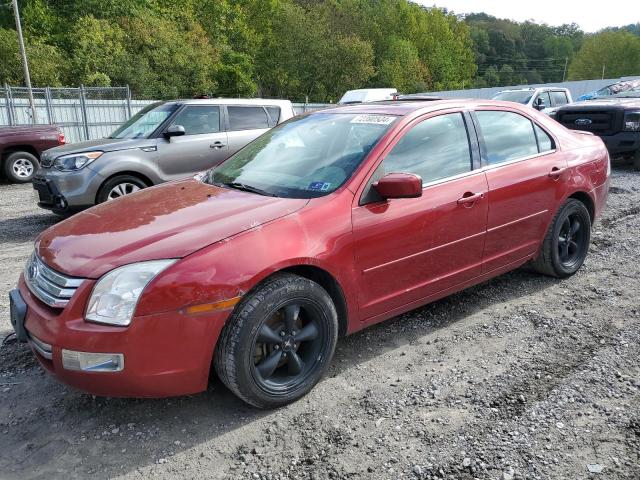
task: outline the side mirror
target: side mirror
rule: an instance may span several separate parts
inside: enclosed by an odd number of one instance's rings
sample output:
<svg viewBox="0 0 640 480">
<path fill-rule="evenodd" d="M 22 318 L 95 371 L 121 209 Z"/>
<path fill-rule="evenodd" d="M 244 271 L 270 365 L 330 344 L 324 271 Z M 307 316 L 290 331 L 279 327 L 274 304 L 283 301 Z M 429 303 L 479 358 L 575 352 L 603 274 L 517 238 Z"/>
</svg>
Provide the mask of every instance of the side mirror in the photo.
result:
<svg viewBox="0 0 640 480">
<path fill-rule="evenodd" d="M 164 137 L 168 139 L 172 137 L 180 136 L 184 136 L 186 133 L 185 128 L 181 125 L 172 125 L 168 127 L 164 133 Z"/>
<path fill-rule="evenodd" d="M 542 110 L 546 108 L 546 105 L 544 99 L 540 97 L 538 97 L 535 102 L 535 105 L 534 105 L 537 110 Z"/>
<path fill-rule="evenodd" d="M 376 192 L 384 199 L 403 198 L 416 198 L 422 196 L 422 180 L 420 176 L 407 173 L 391 173 L 386 175 L 372 185 Z"/>
</svg>

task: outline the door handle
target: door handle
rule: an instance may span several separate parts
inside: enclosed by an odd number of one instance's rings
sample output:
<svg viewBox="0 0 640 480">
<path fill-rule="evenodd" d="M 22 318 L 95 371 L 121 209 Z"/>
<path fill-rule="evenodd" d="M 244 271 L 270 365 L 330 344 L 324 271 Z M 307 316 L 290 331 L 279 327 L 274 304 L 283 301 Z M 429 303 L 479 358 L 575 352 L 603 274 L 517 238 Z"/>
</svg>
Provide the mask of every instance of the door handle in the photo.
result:
<svg viewBox="0 0 640 480">
<path fill-rule="evenodd" d="M 226 145 L 219 141 L 217 141 L 212 144 L 210 144 L 210 148 L 215 149 L 219 149 L 225 146 Z"/>
<path fill-rule="evenodd" d="M 460 205 L 471 206 L 477 201 L 485 197 L 483 192 L 478 193 L 466 192 L 462 197 L 457 200 L 457 203 Z"/>
<path fill-rule="evenodd" d="M 555 179 L 553 180 L 558 180 L 562 174 L 567 168 L 565 167 L 553 167 L 551 171 L 550 171 L 548 175 L 549 177 Z"/>
</svg>

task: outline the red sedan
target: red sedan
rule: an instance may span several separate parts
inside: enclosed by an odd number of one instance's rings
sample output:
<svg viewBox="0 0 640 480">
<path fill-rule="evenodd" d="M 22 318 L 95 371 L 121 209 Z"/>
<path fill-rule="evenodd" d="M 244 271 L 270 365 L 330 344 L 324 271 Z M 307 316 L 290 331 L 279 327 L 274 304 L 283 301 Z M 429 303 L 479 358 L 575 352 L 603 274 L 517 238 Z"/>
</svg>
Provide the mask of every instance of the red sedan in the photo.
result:
<svg viewBox="0 0 640 480">
<path fill-rule="evenodd" d="M 43 232 L 16 288 L 11 293 L 12 322 L 20 340 L 28 341 L 40 363 L 63 382 L 96 395 L 150 397 L 190 394 L 206 389 L 212 366 L 226 385 L 243 400 L 258 407 L 276 407 L 306 395 L 327 369 L 339 335 L 349 334 L 531 262 L 540 273 L 565 278 L 579 270 L 588 252 L 591 226 L 606 204 L 610 170 L 608 153 L 599 137 L 568 130 L 539 112 L 510 102 L 452 100 L 429 102 L 388 102 L 331 109 L 295 118 L 271 130 L 219 166 L 192 179 L 159 186 L 89 209 Z"/>
</svg>

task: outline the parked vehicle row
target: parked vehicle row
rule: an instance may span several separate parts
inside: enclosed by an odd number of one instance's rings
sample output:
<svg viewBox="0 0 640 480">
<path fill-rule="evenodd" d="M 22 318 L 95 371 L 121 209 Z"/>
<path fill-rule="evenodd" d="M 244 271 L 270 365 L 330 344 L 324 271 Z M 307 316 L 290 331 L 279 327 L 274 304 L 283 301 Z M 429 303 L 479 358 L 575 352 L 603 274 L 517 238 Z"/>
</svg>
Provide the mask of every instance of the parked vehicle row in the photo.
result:
<svg viewBox="0 0 640 480">
<path fill-rule="evenodd" d="M 185 177 L 207 169 L 219 163 L 272 127 L 292 117 L 294 113 L 291 102 L 282 100 L 244 99 L 203 99 L 161 102 L 146 107 L 119 128 L 108 138 L 77 143 L 50 149 L 43 154 L 40 168 L 33 178 L 33 184 L 39 195 L 39 206 L 61 214 L 72 212 L 125 195 L 156 184 Z"/>
<path fill-rule="evenodd" d="M 0 161 L 1 170 L 9 181 L 17 183 L 25 183 L 31 181 L 38 168 L 42 151 L 65 144 L 65 136 L 58 127 L 49 125 L 39 125 L 37 126 L 26 126 L 4 127 L 0 128 Z"/>
<path fill-rule="evenodd" d="M 294 401 L 309 392 L 327 370 L 339 335 L 349 334 L 530 262 L 541 273 L 565 279 L 579 270 L 588 252 L 592 222 L 600 216 L 607 198 L 610 169 L 608 153 L 598 136 L 568 130 L 536 110 L 509 102 L 452 100 L 446 101 L 396 101 L 340 107 L 295 117 L 272 129 L 205 173 L 117 198 L 60 222 L 40 235 L 17 288 L 10 293 L 11 320 L 18 338 L 28 342 L 40 364 L 62 382 L 97 395 L 151 397 L 190 394 L 206 389 L 211 367 L 235 395 L 257 407 L 275 407 Z M 129 149 L 164 148 L 170 141 L 137 126 L 156 106 L 120 131 L 137 130 L 149 143 L 133 138 Z M 175 115 L 195 104 L 186 101 L 161 122 L 153 121 L 153 132 L 177 131 Z M 51 165 L 92 167 L 113 151 L 91 160 L 50 158 Z M 230 124 L 228 109 L 220 109 L 222 124 Z"/>
</svg>

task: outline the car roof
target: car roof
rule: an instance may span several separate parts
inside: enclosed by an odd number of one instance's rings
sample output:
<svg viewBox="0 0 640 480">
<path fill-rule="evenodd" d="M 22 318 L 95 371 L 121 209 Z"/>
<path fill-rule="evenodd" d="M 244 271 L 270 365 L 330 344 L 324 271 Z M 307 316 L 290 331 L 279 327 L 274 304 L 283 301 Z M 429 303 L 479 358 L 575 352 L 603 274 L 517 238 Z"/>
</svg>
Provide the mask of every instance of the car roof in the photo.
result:
<svg viewBox="0 0 640 480">
<path fill-rule="evenodd" d="M 521 92 L 519 91 L 528 92 L 540 90 L 559 91 L 565 91 L 569 89 L 562 87 L 526 87 L 528 88 L 506 89 L 502 90 L 497 93 L 510 92 Z"/>
<path fill-rule="evenodd" d="M 254 98 L 250 99 L 242 98 L 204 98 L 200 99 L 189 99 L 171 100 L 164 103 L 168 103 L 212 105 L 256 105 L 267 106 L 271 105 L 278 106 L 288 105 L 289 107 L 292 103 L 288 100 L 276 99 L 268 99 Z"/>
<path fill-rule="evenodd" d="M 364 114 L 378 114 L 404 116 L 417 111 L 424 113 L 450 108 L 467 108 L 483 106 L 507 107 L 513 109 L 515 104 L 512 102 L 488 100 L 484 99 L 450 99 L 446 100 L 426 101 L 386 101 L 339 106 L 312 112 L 310 114 L 337 113 Z"/>
</svg>

